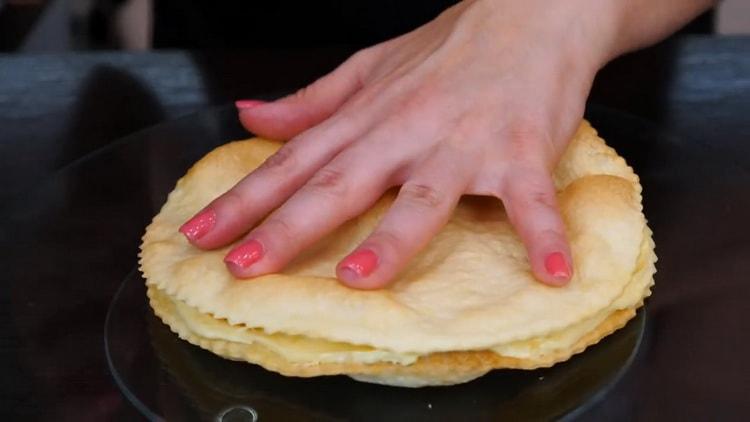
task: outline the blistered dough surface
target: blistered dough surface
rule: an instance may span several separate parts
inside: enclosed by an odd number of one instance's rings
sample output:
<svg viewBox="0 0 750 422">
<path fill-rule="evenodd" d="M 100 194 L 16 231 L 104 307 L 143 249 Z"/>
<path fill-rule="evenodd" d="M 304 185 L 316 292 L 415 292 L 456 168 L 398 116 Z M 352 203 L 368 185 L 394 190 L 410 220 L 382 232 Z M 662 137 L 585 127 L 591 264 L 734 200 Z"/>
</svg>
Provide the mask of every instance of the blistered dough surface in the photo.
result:
<svg viewBox="0 0 750 422">
<path fill-rule="evenodd" d="M 204 252 L 191 246 L 176 229 L 187 219 L 261 163 L 281 145 L 260 139 L 229 143 L 209 153 L 183 177 L 144 235 L 140 265 L 149 285 L 182 304 L 234 326 L 260 329 L 265 333 L 307 337 L 385 351 L 395 356 L 428 355 L 443 352 L 486 350 L 546 336 L 601 318 L 605 309 L 611 315 L 637 307 L 649 293 L 653 272 L 653 247 L 642 211 L 638 178 L 619 156 L 584 122 L 554 173 L 559 202 L 573 251 L 576 275 L 566 288 L 547 287 L 533 279 L 522 244 L 510 226 L 499 201 L 489 198 L 466 198 L 460 202 L 450 222 L 389 288 L 376 291 L 359 291 L 347 288 L 335 280 L 334 265 L 368 235 L 394 198 L 388 192 L 369 212 L 350 222 L 312 248 L 281 273 L 248 280 L 235 280 L 221 262 L 229 247 Z"/>
</svg>

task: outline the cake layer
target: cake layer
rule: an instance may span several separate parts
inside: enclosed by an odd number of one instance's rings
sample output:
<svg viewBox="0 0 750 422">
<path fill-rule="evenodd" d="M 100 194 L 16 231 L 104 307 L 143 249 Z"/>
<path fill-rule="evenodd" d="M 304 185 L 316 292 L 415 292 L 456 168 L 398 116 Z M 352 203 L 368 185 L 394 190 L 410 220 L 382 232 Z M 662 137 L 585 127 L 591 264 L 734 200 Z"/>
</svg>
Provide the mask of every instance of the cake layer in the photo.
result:
<svg viewBox="0 0 750 422">
<path fill-rule="evenodd" d="M 179 300 L 168 297 L 165 293 L 152 286 L 149 290 L 149 297 L 160 302 L 170 302 L 173 315 L 169 318 L 180 320 L 181 324 L 194 335 L 205 339 L 221 340 L 250 345 L 257 343 L 291 362 L 312 365 L 323 363 L 368 363 L 385 362 L 406 365 L 414 363 L 423 354 L 407 353 L 400 353 L 370 346 L 331 341 L 324 338 L 312 338 L 300 335 L 290 335 L 282 333 L 269 334 L 265 330 L 241 325 L 230 325 L 225 319 L 218 319 L 209 314 L 205 314 Z M 620 298 L 611 305 L 590 318 L 540 337 L 533 337 L 504 344 L 497 344 L 485 349 L 502 356 L 544 361 L 548 355 L 570 350 L 582 338 L 592 331 L 611 315 L 619 310 L 632 308 L 641 302 L 644 297 L 648 296 L 652 281 L 654 255 L 651 237 L 647 234 L 641 250 L 638 269 Z"/>
<path fill-rule="evenodd" d="M 140 262 L 154 311 L 180 337 L 224 357 L 256 363 L 285 375 L 302 376 L 345 374 L 364 381 L 409 386 L 463 383 L 496 368 L 538 368 L 566 360 L 625 324 L 650 293 L 656 261 L 651 233 L 641 210 L 641 185 L 630 167 L 584 121 L 553 174 L 560 211 L 564 221 L 574 261 L 574 275 L 567 287 L 548 287 L 533 278 L 525 251 L 497 198 L 463 197 L 446 226 L 387 288 L 368 292 L 344 287 L 335 279 L 335 265 L 372 231 L 395 198 L 395 191 L 387 192 L 368 212 L 350 221 L 306 251 L 281 272 L 248 280 L 235 280 L 222 261 L 231 245 L 212 251 L 199 250 L 188 243 L 177 230 L 183 222 L 262 163 L 282 145 L 261 139 L 234 142 L 218 148 L 199 161 L 180 181 L 144 235 Z"/>
<path fill-rule="evenodd" d="M 591 331 L 582 337 L 568 350 L 549 355 L 543 360 L 533 360 L 503 356 L 491 351 L 440 352 L 420 357 L 409 365 L 386 362 L 372 363 L 332 362 L 313 364 L 288 361 L 281 355 L 258 342 L 250 344 L 203 337 L 193 332 L 177 315 L 174 303 L 152 286 L 148 288 L 150 304 L 156 314 L 181 338 L 195 345 L 228 359 L 255 363 L 269 370 L 288 376 L 307 377 L 345 374 L 360 381 L 406 387 L 418 387 L 430 385 L 450 385 L 466 382 L 479 377 L 494 369 L 532 369 L 549 366 L 566 360 L 625 325 L 635 314 L 635 309 L 625 309 L 614 312 Z"/>
<path fill-rule="evenodd" d="M 141 266 L 148 283 L 204 314 L 227 320 L 230 324 L 262 329 L 266 334 L 278 333 L 324 339 L 332 342 L 356 344 L 405 355 L 460 350 L 479 350 L 548 335 L 598 316 L 621 298 L 638 267 L 642 247 L 648 234 L 640 203 L 640 186 L 630 167 L 584 123 L 571 143 L 555 173 L 559 203 L 572 248 L 575 276 L 566 288 L 554 288 L 539 283 L 531 274 L 525 250 L 496 198 L 464 197 L 449 222 L 389 288 L 375 291 L 357 291 L 343 286 L 334 277 L 335 264 L 369 234 L 393 200 L 393 192 L 386 194 L 370 211 L 351 221 L 312 247 L 280 273 L 239 281 L 226 270 L 222 259 L 229 247 L 207 252 L 192 247 L 177 230 L 181 223 L 260 164 L 281 145 L 258 139 L 231 143 L 215 150 L 199 161 L 177 185 L 160 213 L 148 228 L 142 245 Z M 642 297 L 636 297 L 616 307 L 633 307 Z"/>
</svg>

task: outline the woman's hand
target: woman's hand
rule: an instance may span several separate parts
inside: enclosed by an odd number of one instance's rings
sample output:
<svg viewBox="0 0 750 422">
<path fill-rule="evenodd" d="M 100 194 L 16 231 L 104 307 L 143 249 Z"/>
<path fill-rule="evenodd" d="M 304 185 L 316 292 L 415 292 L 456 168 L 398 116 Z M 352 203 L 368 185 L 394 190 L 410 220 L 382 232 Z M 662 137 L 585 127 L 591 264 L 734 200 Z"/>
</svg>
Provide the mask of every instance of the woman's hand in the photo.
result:
<svg viewBox="0 0 750 422">
<path fill-rule="evenodd" d="M 238 101 L 241 122 L 253 133 L 274 139 L 291 139 L 276 154 L 185 224 L 180 230 L 199 248 L 216 248 L 239 238 L 275 208 L 267 220 L 250 231 L 225 259 L 229 269 L 237 277 L 251 277 L 279 271 L 301 251 L 348 220 L 367 210 L 390 187 L 402 185 L 397 200 L 372 234 L 337 266 L 338 279 L 352 287 L 369 289 L 385 286 L 445 224 L 462 194 L 489 195 L 500 199 L 526 248 L 533 273 L 543 283 L 559 286 L 571 279 L 572 261 L 550 173 L 580 122 L 593 76 L 615 49 L 614 22 L 606 19 L 610 1 L 479 0 L 462 2 L 411 33 L 358 52 L 337 69 L 294 95 L 269 103 Z"/>
</svg>

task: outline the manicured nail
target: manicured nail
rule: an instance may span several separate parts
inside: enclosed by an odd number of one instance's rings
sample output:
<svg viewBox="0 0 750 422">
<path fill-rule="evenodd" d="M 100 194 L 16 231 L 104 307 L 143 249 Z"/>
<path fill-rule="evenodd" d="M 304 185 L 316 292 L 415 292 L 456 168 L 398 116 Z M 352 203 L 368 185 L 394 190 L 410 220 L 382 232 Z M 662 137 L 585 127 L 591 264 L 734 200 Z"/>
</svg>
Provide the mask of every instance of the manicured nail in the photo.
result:
<svg viewBox="0 0 750 422">
<path fill-rule="evenodd" d="M 545 261 L 545 266 L 546 270 L 549 274 L 555 278 L 559 279 L 566 280 L 570 278 L 570 269 L 566 260 L 563 254 L 559 252 L 555 252 L 548 255 Z"/>
<path fill-rule="evenodd" d="M 229 252 L 224 259 L 225 264 L 233 265 L 242 269 L 247 268 L 258 261 L 263 257 L 264 251 L 263 245 L 256 240 L 250 240 L 236 247 Z"/>
<path fill-rule="evenodd" d="M 243 110 L 247 110 L 256 107 L 265 103 L 265 101 L 257 100 L 236 100 L 235 105 L 238 109 Z"/>
<path fill-rule="evenodd" d="M 368 249 L 364 249 L 355 252 L 346 258 L 339 267 L 338 274 L 345 281 L 354 281 L 360 278 L 366 277 L 373 272 L 378 263 L 378 256 L 372 251 Z"/>
<path fill-rule="evenodd" d="M 216 214 L 214 210 L 209 208 L 200 212 L 179 228 L 179 230 L 188 240 L 192 242 L 202 237 L 212 229 L 216 221 Z"/>
</svg>

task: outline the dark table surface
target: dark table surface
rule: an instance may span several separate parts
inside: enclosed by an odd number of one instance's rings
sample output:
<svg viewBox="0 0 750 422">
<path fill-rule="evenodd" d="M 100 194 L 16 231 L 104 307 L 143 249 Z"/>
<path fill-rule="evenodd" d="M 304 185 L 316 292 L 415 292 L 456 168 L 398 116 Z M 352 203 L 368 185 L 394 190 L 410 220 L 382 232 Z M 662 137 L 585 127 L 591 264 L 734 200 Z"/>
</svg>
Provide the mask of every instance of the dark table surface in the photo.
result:
<svg viewBox="0 0 750 422">
<path fill-rule="evenodd" d="M 66 55 L 0 56 L 0 263 L 4 276 L 0 299 L 0 416 L 5 420 L 89 420 L 138 418 L 137 414 L 121 396 L 107 370 L 102 344 L 103 318 L 115 290 L 134 265 L 141 229 L 151 215 L 125 215 L 116 204 L 124 199 L 111 196 L 110 180 L 67 180 L 50 201 L 70 204 L 71 214 L 56 215 L 53 226 L 37 191 L 47 189 L 68 169 L 85 162 L 87 155 L 134 131 L 239 98 L 269 98 L 301 86 L 335 66 L 351 52 L 344 46 L 318 49 L 199 53 L 176 51 L 133 54 L 104 52 Z M 662 147 L 698 151 L 713 170 L 708 176 L 699 172 L 661 175 L 679 181 L 675 198 L 691 198 L 691 189 L 701 193 L 699 202 L 675 203 L 666 215 L 661 211 L 649 216 L 663 230 L 656 232 L 657 246 L 670 251 L 668 259 L 660 260 L 656 294 L 650 299 L 647 339 L 632 368 L 606 397 L 581 417 L 588 420 L 715 419 L 743 419 L 750 410 L 749 363 L 750 301 L 750 158 L 750 37 L 690 37 L 673 40 L 614 62 L 599 75 L 591 95 L 594 102 L 629 112 L 649 121 L 675 143 Z M 113 155 L 100 165 L 122 170 L 118 185 L 129 186 L 128 195 L 138 198 L 141 183 L 138 162 Z M 79 209 L 82 191 L 101 193 L 89 211 Z"/>
</svg>

